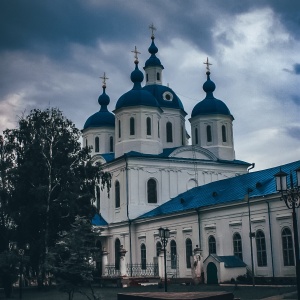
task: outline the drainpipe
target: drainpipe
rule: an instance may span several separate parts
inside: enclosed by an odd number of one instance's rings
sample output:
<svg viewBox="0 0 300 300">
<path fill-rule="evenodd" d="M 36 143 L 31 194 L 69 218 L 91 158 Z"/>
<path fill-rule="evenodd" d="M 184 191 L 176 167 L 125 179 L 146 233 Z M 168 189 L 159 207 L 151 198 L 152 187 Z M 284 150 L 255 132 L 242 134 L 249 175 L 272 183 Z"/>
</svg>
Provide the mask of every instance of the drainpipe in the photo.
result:
<svg viewBox="0 0 300 300">
<path fill-rule="evenodd" d="M 198 242 L 198 246 L 200 250 L 201 251 L 202 251 L 201 242 L 201 235 L 200 220 L 200 210 L 198 209 L 196 209 L 198 220 L 198 237 L 199 241 Z"/>
<path fill-rule="evenodd" d="M 273 251 L 272 234 L 272 230 L 270 216 L 270 206 L 268 201 L 266 201 L 268 208 L 268 212 L 269 228 L 270 243 L 271 249 L 270 248 L 271 252 L 272 269 L 272 281 L 274 282 L 275 275 L 274 274 L 274 266 L 273 255 Z"/>
<path fill-rule="evenodd" d="M 250 247 L 251 253 L 251 258 L 252 276 L 252 285 L 255 286 L 255 282 L 254 267 L 253 251 L 253 247 L 252 238 L 255 236 L 253 232 L 252 234 L 251 224 L 251 220 L 250 203 L 249 195 L 253 190 L 250 188 L 248 188 L 247 191 L 247 198 L 248 210 L 249 228 Z"/>
<path fill-rule="evenodd" d="M 128 162 L 126 154 L 125 155 L 125 161 L 126 167 L 125 165 L 126 177 L 126 206 L 128 223 L 129 231 L 129 245 L 130 263 L 130 275 L 132 278 L 132 245 L 131 228 L 131 221 L 129 217 L 129 192 L 128 175 Z"/>
</svg>

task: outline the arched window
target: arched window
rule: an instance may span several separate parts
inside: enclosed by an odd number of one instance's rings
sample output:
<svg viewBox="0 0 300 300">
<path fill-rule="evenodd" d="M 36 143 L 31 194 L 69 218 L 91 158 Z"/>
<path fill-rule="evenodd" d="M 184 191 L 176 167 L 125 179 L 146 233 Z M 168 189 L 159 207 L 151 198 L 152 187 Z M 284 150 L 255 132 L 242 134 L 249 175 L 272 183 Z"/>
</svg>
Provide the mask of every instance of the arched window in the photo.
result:
<svg viewBox="0 0 300 300">
<path fill-rule="evenodd" d="M 148 203 L 157 203 L 157 184 L 155 179 L 149 179 L 147 183 L 147 189 Z"/>
<path fill-rule="evenodd" d="M 226 126 L 224 125 L 222 125 L 222 140 L 223 142 L 227 142 L 227 141 Z"/>
<path fill-rule="evenodd" d="M 95 152 L 99 152 L 99 137 L 95 137 Z"/>
<path fill-rule="evenodd" d="M 183 146 L 184 144 L 184 129 L 182 125 L 181 130 L 181 140 Z"/>
<path fill-rule="evenodd" d="M 211 126 L 209 125 L 208 124 L 206 128 L 207 138 L 207 142 L 212 142 L 212 135 Z"/>
<path fill-rule="evenodd" d="M 282 242 L 283 254 L 284 266 L 293 266 L 295 265 L 294 258 L 294 251 L 292 235 L 291 230 L 288 228 L 284 228 L 282 232 Z"/>
<path fill-rule="evenodd" d="M 198 142 L 198 128 L 195 128 L 195 144 L 198 144 L 199 140 Z"/>
<path fill-rule="evenodd" d="M 118 270 L 120 269 L 120 245 L 121 247 L 120 242 L 120 240 L 117 238 L 115 241 L 115 269 Z"/>
<path fill-rule="evenodd" d="M 161 73 L 157 72 L 157 80 L 160 80 L 160 74 Z"/>
<path fill-rule="evenodd" d="M 233 236 L 233 245 L 234 255 L 238 257 L 242 260 L 243 260 L 242 247 L 242 242 L 241 237 L 239 233 L 235 233 Z"/>
<path fill-rule="evenodd" d="M 149 81 L 149 77 L 147 72 L 146 77 L 146 81 L 148 82 Z"/>
<path fill-rule="evenodd" d="M 185 242 L 186 246 L 186 266 L 187 268 L 191 268 L 191 261 L 190 257 L 193 256 L 192 242 L 190 238 L 187 238 Z"/>
<path fill-rule="evenodd" d="M 110 152 L 113 152 L 113 138 L 111 135 L 110 140 Z"/>
<path fill-rule="evenodd" d="M 120 185 L 119 181 L 116 181 L 115 184 L 115 207 L 118 208 L 120 207 Z"/>
<path fill-rule="evenodd" d="M 121 122 L 119 119 L 118 124 L 118 135 L 120 139 L 121 137 Z"/>
<path fill-rule="evenodd" d="M 171 269 L 176 269 L 177 267 L 177 248 L 176 243 L 173 239 L 170 243 L 171 253 Z"/>
<path fill-rule="evenodd" d="M 264 232 L 260 230 L 259 229 L 256 233 L 256 239 L 257 257 L 257 265 L 260 267 L 267 266 L 267 259 L 266 244 Z"/>
<path fill-rule="evenodd" d="M 160 253 L 162 250 L 162 246 L 161 242 L 158 241 L 156 244 L 156 256 L 158 257 Z"/>
<path fill-rule="evenodd" d="M 160 138 L 160 124 L 158 120 L 158 138 Z"/>
<path fill-rule="evenodd" d="M 130 119 L 130 135 L 135 135 L 135 120 L 132 116 Z"/>
<path fill-rule="evenodd" d="M 85 142 L 85 146 L 88 147 L 88 140 L 86 138 Z"/>
<path fill-rule="evenodd" d="M 209 244 L 209 254 L 216 254 L 216 241 L 214 236 L 209 236 L 208 242 Z"/>
<path fill-rule="evenodd" d="M 171 122 L 167 122 L 166 127 L 167 142 L 173 142 L 172 126 L 172 123 Z"/>
<path fill-rule="evenodd" d="M 146 268 L 146 248 L 145 244 L 141 244 L 141 268 L 145 270 Z"/>
<path fill-rule="evenodd" d="M 151 118 L 149 117 L 147 117 L 146 122 L 146 129 L 147 135 L 151 135 Z"/>
</svg>

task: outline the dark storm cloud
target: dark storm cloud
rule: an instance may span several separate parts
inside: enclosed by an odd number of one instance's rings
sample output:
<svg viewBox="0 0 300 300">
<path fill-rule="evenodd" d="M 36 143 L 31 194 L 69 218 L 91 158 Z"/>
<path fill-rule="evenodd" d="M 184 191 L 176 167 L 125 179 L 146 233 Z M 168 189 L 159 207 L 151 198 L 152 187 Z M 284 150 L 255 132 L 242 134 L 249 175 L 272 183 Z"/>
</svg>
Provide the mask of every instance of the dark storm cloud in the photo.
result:
<svg viewBox="0 0 300 300">
<path fill-rule="evenodd" d="M 290 127 L 286 128 L 286 131 L 289 136 L 298 140 L 299 140 L 300 134 L 300 127 L 298 126 L 292 126 L 294 127 Z"/>
<path fill-rule="evenodd" d="M 295 63 L 297 64 L 294 64 L 293 69 L 295 74 L 299 75 L 300 73 L 300 64 L 299 63 Z"/>
</svg>

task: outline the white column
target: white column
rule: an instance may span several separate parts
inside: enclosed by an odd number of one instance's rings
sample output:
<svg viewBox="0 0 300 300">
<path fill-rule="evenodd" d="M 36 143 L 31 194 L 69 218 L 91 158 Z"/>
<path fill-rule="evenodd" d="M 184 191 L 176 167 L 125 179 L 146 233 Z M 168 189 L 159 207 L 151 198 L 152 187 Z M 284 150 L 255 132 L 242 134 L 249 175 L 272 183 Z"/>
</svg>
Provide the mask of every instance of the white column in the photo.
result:
<svg viewBox="0 0 300 300">
<path fill-rule="evenodd" d="M 107 252 L 105 247 L 103 247 L 102 256 L 102 276 L 108 275 L 106 273 L 106 267 L 108 264 L 108 252 Z"/>
<path fill-rule="evenodd" d="M 158 263 L 159 273 L 159 277 L 162 279 L 164 279 L 164 252 L 162 248 L 161 250 L 158 257 Z"/>
<path fill-rule="evenodd" d="M 123 245 L 121 245 L 120 248 L 120 275 L 123 276 L 127 276 L 126 263 L 125 255 L 127 251 L 123 248 Z"/>
</svg>

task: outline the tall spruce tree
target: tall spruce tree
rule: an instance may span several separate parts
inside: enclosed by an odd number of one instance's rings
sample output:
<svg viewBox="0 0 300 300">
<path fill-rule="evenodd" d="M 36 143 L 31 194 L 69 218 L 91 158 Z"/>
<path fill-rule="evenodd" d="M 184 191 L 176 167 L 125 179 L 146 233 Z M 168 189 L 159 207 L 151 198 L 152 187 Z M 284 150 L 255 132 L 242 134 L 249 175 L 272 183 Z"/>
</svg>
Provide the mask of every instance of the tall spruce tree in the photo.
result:
<svg viewBox="0 0 300 300">
<path fill-rule="evenodd" d="M 31 261 L 33 269 L 39 277 L 41 284 L 46 271 L 49 247 L 54 246 L 60 232 L 69 230 L 77 215 L 84 216 L 91 218 L 95 212 L 93 208 L 95 182 L 102 178 L 102 182 L 109 182 L 109 174 L 102 174 L 99 167 L 90 165 L 89 149 L 85 148 L 82 149 L 79 141 L 81 134 L 72 122 L 65 117 L 59 109 L 50 108 L 45 110 L 34 109 L 27 116 L 20 119 L 18 128 L 4 131 L 6 141 L 14 160 L 13 164 L 14 182 L 14 187 L 9 204 L 10 214 L 17 229 L 17 240 L 20 246 L 28 241 L 31 246 Z"/>
</svg>

